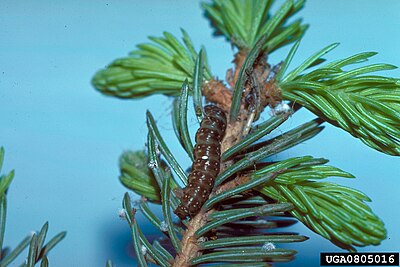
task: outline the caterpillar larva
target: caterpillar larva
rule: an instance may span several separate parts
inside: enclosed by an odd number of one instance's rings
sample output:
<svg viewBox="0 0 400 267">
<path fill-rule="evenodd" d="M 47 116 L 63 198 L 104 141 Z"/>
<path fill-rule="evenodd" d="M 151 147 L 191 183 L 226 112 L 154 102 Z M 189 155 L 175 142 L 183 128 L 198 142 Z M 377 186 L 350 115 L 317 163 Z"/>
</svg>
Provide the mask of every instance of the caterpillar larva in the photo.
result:
<svg viewBox="0 0 400 267">
<path fill-rule="evenodd" d="M 219 172 L 220 168 L 221 146 L 221 142 L 224 136 L 227 124 L 226 114 L 223 110 L 213 105 L 208 105 L 204 107 L 204 117 L 198 130 L 195 138 L 196 144 L 194 148 L 194 159 L 191 172 L 188 177 L 188 182 L 187 187 L 184 188 L 180 197 L 181 203 L 174 212 L 182 219 L 188 216 L 193 216 L 198 213 L 204 203 L 208 198 L 213 188 L 215 179 Z"/>
</svg>

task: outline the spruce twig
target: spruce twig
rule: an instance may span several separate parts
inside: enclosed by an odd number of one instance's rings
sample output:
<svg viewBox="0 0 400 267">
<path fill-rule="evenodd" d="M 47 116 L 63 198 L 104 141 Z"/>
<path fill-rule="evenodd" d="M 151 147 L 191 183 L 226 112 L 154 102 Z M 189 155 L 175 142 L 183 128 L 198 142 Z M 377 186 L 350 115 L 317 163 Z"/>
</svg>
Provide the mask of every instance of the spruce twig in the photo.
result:
<svg viewBox="0 0 400 267">
<path fill-rule="evenodd" d="M 198 213 L 175 224 L 170 212 L 178 206 L 182 193 L 179 184 L 186 186 L 188 176 L 164 141 L 150 112 L 147 113 L 148 136 L 147 171 L 136 164 L 121 164 L 121 181 L 129 188 L 157 204 L 161 204 L 164 217 L 163 222 L 152 213 L 144 201 L 141 205 L 144 216 L 168 238 L 173 247 L 169 252 L 157 241 L 151 247 L 132 218 L 128 218 L 132 229 L 136 254 L 141 252 L 141 245 L 147 246 L 148 255 L 138 255 L 140 264 L 146 266 L 146 260 L 165 266 L 190 266 L 199 264 L 229 266 L 270 266 L 268 262 L 292 260 L 296 251 L 277 248 L 273 245 L 259 246 L 264 242 L 300 242 L 306 240 L 305 236 L 290 234 L 268 235 L 267 229 L 291 225 L 298 220 L 315 232 L 342 248 L 354 251 L 356 246 L 377 245 L 386 237 L 386 231 L 383 224 L 366 204 L 370 198 L 357 190 L 321 180 L 331 176 L 354 178 L 351 174 L 326 164 L 328 160 L 307 156 L 287 159 L 276 162 L 270 161 L 270 156 L 286 150 L 315 136 L 325 128 L 320 124 L 327 122 L 342 128 L 368 145 L 387 154 L 399 155 L 399 142 L 396 131 L 399 127 L 399 79 L 371 74 L 376 71 L 394 69 L 390 64 L 375 64 L 347 70 L 348 65 L 364 62 L 376 53 L 362 53 L 325 64 L 324 56 L 339 44 L 334 43 L 317 52 L 287 74 L 288 68 L 300 45 L 300 40 L 307 28 L 300 19 L 289 21 L 304 5 L 304 0 L 286 0 L 273 15 L 270 11 L 273 1 L 213 0 L 202 5 L 217 34 L 225 36 L 237 50 L 234 56 L 234 68 L 227 72 L 225 83 L 211 76 L 203 47 L 198 54 L 185 31 L 181 42 L 166 32 L 162 38 L 150 38 L 155 44 L 139 45 L 132 58 L 117 60 L 106 69 L 97 73 L 93 81 L 97 89 L 114 96 L 133 98 L 158 93 L 177 96 L 174 101 L 173 122 L 175 133 L 191 160 L 200 158 L 192 150 L 193 144 L 189 135 L 187 118 L 190 105 L 199 122 L 203 119 L 203 98 L 226 112 L 228 123 L 221 145 L 221 167 L 212 192 Z M 293 129 L 273 137 L 268 136 L 301 107 L 306 107 L 318 117 Z M 277 49 L 294 41 L 286 60 L 276 65 L 268 63 L 268 55 Z M 264 109 L 270 109 L 273 114 L 269 119 L 257 124 Z M 193 96 L 193 105 L 187 103 Z M 166 159 L 166 165 L 162 166 L 162 159 Z M 128 206 L 126 197 L 123 205 Z"/>
</svg>

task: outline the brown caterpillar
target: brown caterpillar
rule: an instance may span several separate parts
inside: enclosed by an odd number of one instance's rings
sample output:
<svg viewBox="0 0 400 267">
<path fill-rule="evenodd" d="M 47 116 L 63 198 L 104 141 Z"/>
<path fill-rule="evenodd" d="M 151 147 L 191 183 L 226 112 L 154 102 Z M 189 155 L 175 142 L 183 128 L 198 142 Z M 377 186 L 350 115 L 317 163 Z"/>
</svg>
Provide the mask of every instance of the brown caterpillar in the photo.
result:
<svg viewBox="0 0 400 267">
<path fill-rule="evenodd" d="M 188 177 L 188 184 L 182 191 L 178 197 L 182 201 L 174 212 L 178 216 L 183 219 L 189 216 L 191 217 L 198 213 L 204 203 L 208 198 L 213 188 L 215 179 L 219 172 L 220 168 L 221 146 L 221 141 L 224 136 L 227 124 L 226 114 L 223 110 L 213 105 L 208 105 L 204 107 L 204 117 L 198 130 L 195 137 L 196 144 L 194 148 L 194 159 L 191 172 Z"/>
</svg>

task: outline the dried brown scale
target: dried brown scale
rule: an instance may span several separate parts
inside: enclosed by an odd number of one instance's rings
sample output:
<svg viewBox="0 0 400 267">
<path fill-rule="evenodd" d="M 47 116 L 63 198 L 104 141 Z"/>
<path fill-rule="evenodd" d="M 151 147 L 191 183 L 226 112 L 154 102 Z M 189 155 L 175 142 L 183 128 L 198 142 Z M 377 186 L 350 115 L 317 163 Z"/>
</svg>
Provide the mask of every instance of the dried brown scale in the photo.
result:
<svg viewBox="0 0 400 267">
<path fill-rule="evenodd" d="M 196 216 L 191 219 L 187 227 L 187 229 L 182 238 L 181 243 L 181 250 L 176 257 L 172 267 L 186 267 L 190 266 L 190 260 L 196 257 L 201 255 L 198 247 L 197 240 L 195 237 L 195 232 L 204 225 L 206 224 L 207 220 L 208 214 L 214 212 L 214 209 L 207 212 L 201 210 Z"/>
<path fill-rule="evenodd" d="M 231 105 L 232 99 L 232 91 L 227 88 L 221 81 L 212 79 L 203 83 L 202 88 L 202 93 L 206 98 L 207 101 L 217 104 L 221 109 L 228 113 Z"/>
<path fill-rule="evenodd" d="M 227 122 L 225 112 L 216 106 L 212 105 L 204 106 L 204 118 L 196 134 L 196 143 L 194 151 L 194 160 L 192 166 L 192 170 L 188 177 L 188 184 L 182 191 L 182 196 L 179 197 L 181 202 L 180 204 L 174 212 L 182 219 L 186 218 L 188 216 L 192 217 L 198 213 L 204 203 L 208 198 L 213 188 L 215 179 L 219 172 L 220 168 L 221 146 L 221 141 L 224 136 Z"/>
<path fill-rule="evenodd" d="M 276 82 L 275 77 L 272 77 L 271 79 L 267 81 L 262 83 L 264 93 L 262 98 L 261 100 L 263 104 L 263 106 L 267 106 L 268 105 L 273 108 L 277 106 L 282 100 L 282 93 Z"/>
<path fill-rule="evenodd" d="M 241 66 L 243 65 L 246 59 L 247 55 L 249 51 L 245 50 L 242 50 L 235 54 L 233 62 L 235 66 L 235 70 L 231 69 L 228 70 L 226 75 L 226 79 L 230 87 L 233 88 L 235 87 L 235 84 L 239 76 Z"/>
</svg>

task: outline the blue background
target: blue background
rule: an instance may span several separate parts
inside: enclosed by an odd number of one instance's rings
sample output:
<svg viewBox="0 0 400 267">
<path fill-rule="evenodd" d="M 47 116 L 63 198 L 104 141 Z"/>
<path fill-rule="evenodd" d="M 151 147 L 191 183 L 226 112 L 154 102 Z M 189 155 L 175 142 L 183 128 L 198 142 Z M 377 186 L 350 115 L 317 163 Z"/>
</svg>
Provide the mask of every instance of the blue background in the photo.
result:
<svg viewBox="0 0 400 267">
<path fill-rule="evenodd" d="M 16 168 L 16 175 L 8 194 L 8 216 L 5 244 L 13 247 L 32 230 L 38 230 L 47 219 L 50 223 L 49 235 L 53 235 L 62 230 L 68 230 L 67 238 L 50 253 L 51 266 L 104 266 L 107 259 L 112 259 L 118 267 L 133 266 L 128 225 L 117 216 L 125 190 L 118 180 L 117 159 L 123 150 L 144 148 L 146 134 L 145 109 L 151 110 L 157 120 L 163 135 L 184 166 L 189 166 L 189 162 L 175 140 L 170 120 L 171 102 L 167 97 L 156 96 L 137 101 L 124 101 L 104 96 L 95 91 L 89 83 L 95 71 L 105 66 L 114 59 L 125 55 L 149 35 L 160 36 L 165 29 L 180 37 L 179 27 L 185 27 L 199 49 L 200 44 L 206 45 L 212 73 L 224 79 L 226 70 L 231 67 L 232 49 L 222 38 L 213 39 L 208 21 L 203 17 L 197 1 L 1 1 L 0 7 L 0 144 L 6 148 L 4 172 Z M 372 62 L 385 62 L 400 65 L 400 1 L 332 0 L 327 1 L 309 0 L 300 15 L 311 25 L 291 66 L 298 64 L 307 56 L 330 43 L 340 41 L 341 45 L 327 56 L 328 60 L 346 56 L 362 51 L 378 51 Z M 356 175 L 357 179 L 347 180 L 331 179 L 361 190 L 373 199 L 371 206 L 386 224 L 389 237 L 378 247 L 363 247 L 360 251 L 395 251 L 400 249 L 399 180 L 400 167 L 397 159 L 372 150 L 346 133 L 328 125 L 320 135 L 280 155 L 281 158 L 302 155 L 330 158 L 332 164 Z M 319 252 L 339 250 L 326 241 L 299 224 L 290 229 L 312 237 L 308 241 L 291 246 L 300 251 L 295 262 L 280 266 L 318 266 Z M 314 116 L 303 110 L 286 123 L 286 129 Z M 286 55 L 288 47 L 270 56 L 270 62 L 277 63 Z M 399 77 L 399 69 L 386 74 Z M 140 224 L 145 228 L 145 221 L 139 216 Z M 146 230 L 149 234 L 154 235 L 154 231 Z"/>
</svg>

